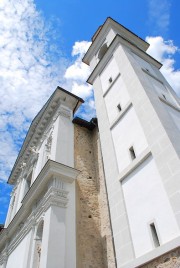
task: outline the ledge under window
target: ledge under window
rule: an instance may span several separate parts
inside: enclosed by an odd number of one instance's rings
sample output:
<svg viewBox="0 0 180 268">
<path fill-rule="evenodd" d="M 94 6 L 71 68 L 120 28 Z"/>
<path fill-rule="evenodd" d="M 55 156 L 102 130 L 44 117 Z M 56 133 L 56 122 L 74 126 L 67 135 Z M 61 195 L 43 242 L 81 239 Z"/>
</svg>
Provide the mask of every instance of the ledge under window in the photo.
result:
<svg viewBox="0 0 180 268">
<path fill-rule="evenodd" d="M 118 74 L 114 79 L 106 90 L 104 94 L 103 93 L 103 97 L 105 97 L 115 83 L 120 76 L 120 73 L 118 73 Z"/>
<path fill-rule="evenodd" d="M 142 67 L 143 72 L 144 72 L 159 82 L 164 85 L 164 83 L 159 79 L 157 77 L 150 73 L 151 72 L 147 70 L 143 68 Z"/>
<path fill-rule="evenodd" d="M 146 148 L 143 152 L 132 161 L 120 174 L 119 177 L 119 179 L 121 182 L 130 174 L 140 165 L 151 155 L 151 152 L 149 148 Z"/>
<path fill-rule="evenodd" d="M 166 104 L 177 111 L 180 112 L 180 107 L 176 107 L 175 105 L 171 103 L 166 99 L 163 98 L 159 96 L 159 98 L 162 102 Z"/>
<path fill-rule="evenodd" d="M 111 125 L 110 127 L 111 131 L 114 127 L 124 115 L 129 109 L 132 105 L 131 101 L 130 103 L 129 101 L 126 106 L 122 109 L 118 116 L 115 120 Z"/>
</svg>

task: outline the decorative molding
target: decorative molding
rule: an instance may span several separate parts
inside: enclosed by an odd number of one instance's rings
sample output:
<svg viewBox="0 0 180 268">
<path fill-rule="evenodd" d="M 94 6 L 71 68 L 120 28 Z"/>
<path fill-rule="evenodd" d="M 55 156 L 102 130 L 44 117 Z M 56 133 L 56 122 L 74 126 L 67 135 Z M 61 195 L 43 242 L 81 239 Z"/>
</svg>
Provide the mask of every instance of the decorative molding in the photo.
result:
<svg viewBox="0 0 180 268">
<path fill-rule="evenodd" d="M 59 110 L 59 114 L 67 118 L 71 119 L 71 111 L 65 107 L 61 106 L 60 106 Z"/>
<path fill-rule="evenodd" d="M 16 246 L 20 243 L 25 236 L 32 228 L 47 209 L 51 206 L 57 206 L 62 208 L 66 208 L 68 203 L 68 191 L 64 190 L 67 183 L 72 183 L 76 178 L 80 171 L 68 166 L 55 162 L 49 159 L 27 193 L 22 202 L 22 206 L 17 213 L 6 229 L 3 230 L 0 234 L 0 249 L 2 249 L 8 238 L 10 242 L 8 248 L 8 255 L 13 251 Z M 0 260 L 0 262 L 2 258 L 2 254 Z"/>
<path fill-rule="evenodd" d="M 3 263 L 5 258 L 4 256 L 8 257 L 12 252 L 24 238 L 33 227 L 33 226 L 37 225 L 40 220 L 45 215 L 43 215 L 47 210 L 49 207 L 53 206 L 57 206 L 62 208 L 66 208 L 68 203 L 68 199 L 67 196 L 69 192 L 59 188 L 59 185 L 62 189 L 62 184 L 59 179 L 55 178 L 51 180 L 54 182 L 50 188 L 48 189 L 46 193 L 41 195 L 40 198 L 40 202 L 36 203 L 36 204 L 30 214 L 25 220 L 20 222 L 16 227 L 16 230 L 14 234 L 13 233 L 13 238 L 10 242 L 8 246 L 8 251 L 7 249 L 2 251 L 0 258 L 0 262 L 1 262 L 3 258 Z M 10 237 L 7 231 L 8 238 L 9 237 L 10 239 Z M 58 188 L 55 187 L 56 184 Z"/>
</svg>

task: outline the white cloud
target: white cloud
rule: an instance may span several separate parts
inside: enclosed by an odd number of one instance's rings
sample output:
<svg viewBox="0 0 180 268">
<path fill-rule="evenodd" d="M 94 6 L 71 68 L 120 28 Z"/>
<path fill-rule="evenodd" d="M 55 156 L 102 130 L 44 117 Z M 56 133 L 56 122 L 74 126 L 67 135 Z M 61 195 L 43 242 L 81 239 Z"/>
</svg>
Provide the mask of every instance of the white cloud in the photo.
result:
<svg viewBox="0 0 180 268">
<path fill-rule="evenodd" d="M 87 79 L 90 74 L 90 70 L 89 66 L 88 66 L 82 62 L 82 59 L 85 53 L 88 49 L 91 44 L 91 42 L 83 41 L 79 41 L 74 44 L 72 51 L 72 56 L 76 57 L 74 61 L 67 69 L 64 76 L 67 80 L 66 82 L 68 87 L 72 88 L 71 89 L 72 93 L 79 96 L 85 100 L 85 102 L 81 107 L 77 113 L 77 115 L 85 119 L 85 120 L 89 120 L 93 117 L 95 117 L 95 111 L 93 95 L 93 89 L 91 85 L 86 84 Z"/>
<path fill-rule="evenodd" d="M 175 57 L 176 53 L 179 53 L 179 47 L 175 46 L 172 40 L 165 41 L 161 36 L 156 36 L 158 37 L 146 37 L 146 41 L 151 45 L 147 51 L 148 53 L 163 64 L 162 68 L 160 69 L 162 73 L 170 84 L 176 93 L 180 96 L 180 70 L 176 70 L 174 66 L 175 66 Z"/>
<path fill-rule="evenodd" d="M 85 41 L 78 41 L 76 42 L 75 43 L 73 47 L 72 54 L 72 56 L 78 55 L 81 59 L 82 58 L 90 46 L 91 44 L 91 42 Z"/>
<path fill-rule="evenodd" d="M 0 95 L 0 146 L 1 150 L 0 155 L 0 180 L 6 180 L 17 156 L 18 151 L 24 138 L 31 121 L 55 89 L 58 84 L 71 92 L 71 90 L 76 94 L 86 99 L 92 95 L 92 88 L 84 84 L 89 74 L 89 70 L 87 66 L 81 62 L 81 59 L 91 43 L 84 41 L 75 43 L 72 50 L 73 62 L 61 56 L 63 54 L 59 46 L 60 42 L 52 42 L 56 35 L 49 22 L 45 21 L 37 10 L 33 0 L 0 0 L 0 59 L 0 82 L 1 86 Z M 69 67 L 65 73 L 67 66 Z"/>
<path fill-rule="evenodd" d="M 79 58 L 66 70 L 65 74 L 65 78 L 67 79 L 78 80 L 82 82 L 85 82 L 89 75 L 90 74 L 89 67 L 81 61 L 81 58 Z"/>
<path fill-rule="evenodd" d="M 30 122 L 55 89 L 57 85 L 63 83 L 63 78 L 60 82 L 59 77 L 63 77 L 63 74 L 67 65 L 66 59 L 61 57 L 55 62 L 52 61 L 49 51 L 49 46 L 50 24 L 45 24 L 43 19 L 37 10 L 32 0 L 0 0 L 0 59 L 0 82 L 1 86 L 0 95 L 0 125 L 1 129 L 0 142 L 1 153 L 0 154 L 0 163 L 1 167 L 0 179 L 5 181 L 14 162 L 21 143 L 24 137 Z M 57 53 L 54 49 L 51 53 Z"/>
<path fill-rule="evenodd" d="M 84 99 L 86 99 L 92 96 L 92 86 L 87 84 L 78 84 L 78 83 L 74 81 L 72 85 L 72 90 L 71 92 L 76 95 Z"/>
<path fill-rule="evenodd" d="M 153 27 L 154 33 L 155 33 L 158 31 L 164 32 L 165 33 L 168 29 L 170 21 L 170 16 L 171 0 L 148 0 L 148 21 L 151 27 L 151 32 Z"/>
<path fill-rule="evenodd" d="M 92 42 L 82 41 L 80 42 L 75 42 L 75 43 L 72 50 L 72 56 L 77 56 L 77 57 L 75 61 L 72 65 L 68 67 L 65 73 L 65 78 L 68 79 L 74 80 L 78 80 L 82 83 L 84 83 L 88 77 L 90 73 L 89 67 L 85 64 L 82 62 L 82 58 L 89 47 L 91 43 Z"/>
</svg>

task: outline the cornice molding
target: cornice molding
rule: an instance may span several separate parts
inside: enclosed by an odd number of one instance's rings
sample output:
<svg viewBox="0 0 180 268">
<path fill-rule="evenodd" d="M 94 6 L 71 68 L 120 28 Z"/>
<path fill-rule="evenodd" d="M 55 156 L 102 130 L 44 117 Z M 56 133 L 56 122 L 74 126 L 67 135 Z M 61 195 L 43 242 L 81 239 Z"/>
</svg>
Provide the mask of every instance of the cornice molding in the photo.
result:
<svg viewBox="0 0 180 268">
<path fill-rule="evenodd" d="M 158 68 L 159 68 L 163 65 L 157 61 L 145 52 L 134 45 L 127 40 L 117 34 L 113 40 L 108 48 L 108 49 L 103 57 L 96 66 L 91 74 L 88 79 L 87 82 L 92 85 L 97 76 L 101 73 L 106 66 L 112 56 L 112 55 L 119 45 L 121 45 L 128 48 L 132 51 L 133 51 L 138 55 L 152 64 Z"/>
<path fill-rule="evenodd" d="M 97 54 L 98 51 L 102 45 L 105 39 L 105 38 L 110 30 L 110 29 L 114 30 L 114 32 L 125 39 L 126 39 L 133 43 L 133 44 L 138 46 L 138 47 L 144 51 L 146 51 L 149 46 L 149 44 L 125 27 L 114 20 L 112 18 L 108 17 L 107 19 L 101 28 L 101 29 L 94 40 L 93 41 L 90 47 L 86 53 L 83 58 L 83 62 L 89 65 L 90 62 L 93 56 Z"/>
<path fill-rule="evenodd" d="M 25 236 L 32 228 L 32 226 L 36 224 L 38 220 L 49 207 L 53 206 L 57 206 L 65 209 L 68 205 L 68 192 L 66 189 L 67 183 L 73 183 L 80 171 L 68 166 L 55 162 L 51 160 L 48 160 L 44 167 L 34 182 L 22 201 L 22 205 L 17 213 L 7 228 L 2 231 L 0 235 L 0 249 L 6 246 L 5 245 L 8 240 L 10 241 L 8 248 L 8 254 L 10 254 L 14 249 L 22 240 Z M 3 250 L 0 257 L 0 262 L 5 254 Z"/>
<path fill-rule="evenodd" d="M 8 182 L 13 185 L 21 174 L 22 168 L 24 164 L 25 166 L 31 157 L 32 149 L 36 151 L 48 134 L 54 123 L 59 115 L 63 116 L 67 118 L 72 119 L 73 113 L 84 101 L 80 98 L 73 94 L 59 87 L 58 86 L 53 94 L 40 111 L 37 115 L 32 122 L 24 142 L 11 173 Z"/>
</svg>

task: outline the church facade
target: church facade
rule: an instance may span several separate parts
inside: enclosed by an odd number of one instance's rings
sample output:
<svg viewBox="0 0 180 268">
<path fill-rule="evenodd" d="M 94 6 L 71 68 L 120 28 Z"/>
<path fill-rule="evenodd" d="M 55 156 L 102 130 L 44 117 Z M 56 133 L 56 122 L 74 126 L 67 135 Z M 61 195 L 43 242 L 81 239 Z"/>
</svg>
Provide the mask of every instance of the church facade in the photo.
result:
<svg viewBox="0 0 180 268">
<path fill-rule="evenodd" d="M 180 101 L 159 70 L 162 65 L 146 53 L 149 44 L 109 17 L 100 28 L 99 27 L 92 39 L 92 43 L 82 61 L 90 66 L 92 72 L 87 82 L 93 85 L 95 98 L 97 117 L 88 122 L 73 115 L 84 101 L 77 96 L 59 87 L 57 89 L 32 122 L 29 130 L 9 178 L 9 183 L 14 185 L 4 230 L 0 231 L 0 268 L 87 268 L 96 268 L 173 267 L 180 267 L 180 121 Z"/>
</svg>

